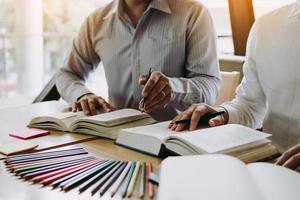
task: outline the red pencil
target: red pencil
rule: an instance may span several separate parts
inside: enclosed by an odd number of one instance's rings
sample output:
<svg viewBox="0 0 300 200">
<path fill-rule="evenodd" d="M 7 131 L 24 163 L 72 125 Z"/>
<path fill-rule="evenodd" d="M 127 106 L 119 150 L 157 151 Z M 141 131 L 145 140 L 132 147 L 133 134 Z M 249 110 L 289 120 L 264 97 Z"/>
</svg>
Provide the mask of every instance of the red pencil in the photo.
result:
<svg viewBox="0 0 300 200">
<path fill-rule="evenodd" d="M 148 181 L 148 194 L 150 198 L 153 198 L 154 196 L 154 187 L 152 183 L 148 180 L 147 183 Z M 153 168 L 152 163 L 148 163 L 147 168 L 147 175 L 149 179 L 149 174 L 153 172 Z"/>
<path fill-rule="evenodd" d="M 75 172 L 92 165 L 97 163 L 102 161 L 98 159 L 96 160 L 90 161 L 86 163 L 78 165 L 79 166 L 74 166 L 63 169 L 49 173 L 39 176 L 36 177 L 31 180 L 35 183 L 41 182 L 47 179 L 52 177 L 56 177 L 58 175 L 62 175 L 66 176 L 67 175 Z"/>
</svg>

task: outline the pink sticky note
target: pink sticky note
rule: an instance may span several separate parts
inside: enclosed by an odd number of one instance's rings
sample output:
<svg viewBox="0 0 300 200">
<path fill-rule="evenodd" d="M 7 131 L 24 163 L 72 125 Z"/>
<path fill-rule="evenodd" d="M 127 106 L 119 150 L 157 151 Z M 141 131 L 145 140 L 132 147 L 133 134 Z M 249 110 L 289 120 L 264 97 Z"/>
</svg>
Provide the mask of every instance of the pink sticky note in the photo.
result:
<svg viewBox="0 0 300 200">
<path fill-rule="evenodd" d="M 12 137 L 13 137 L 25 140 L 43 136 L 51 134 L 50 133 L 50 131 L 46 130 L 37 129 L 33 128 L 29 128 L 29 129 L 19 131 L 12 133 L 8 134 Z"/>
</svg>

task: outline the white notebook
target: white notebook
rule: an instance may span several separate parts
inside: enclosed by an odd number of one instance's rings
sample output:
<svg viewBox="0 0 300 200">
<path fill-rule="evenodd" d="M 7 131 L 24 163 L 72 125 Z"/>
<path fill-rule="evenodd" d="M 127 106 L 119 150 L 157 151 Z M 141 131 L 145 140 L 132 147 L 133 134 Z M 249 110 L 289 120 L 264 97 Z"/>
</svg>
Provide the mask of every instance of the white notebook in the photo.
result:
<svg viewBox="0 0 300 200">
<path fill-rule="evenodd" d="M 197 200 L 201 199 L 210 200 L 300 200 L 300 174 L 289 169 L 268 163 L 255 163 L 246 165 L 242 162 L 232 157 L 224 155 L 204 155 L 200 156 L 170 157 L 162 162 L 160 172 L 160 182 L 157 200 Z"/>
<path fill-rule="evenodd" d="M 247 127 L 235 124 L 230 124 L 222 126 L 211 128 L 202 129 L 194 131 L 186 131 L 179 133 L 174 132 L 167 128 L 169 122 L 164 122 L 151 125 L 120 130 L 116 143 L 127 147 L 158 156 L 164 154 L 165 148 L 170 151 L 180 155 L 191 155 L 213 153 L 225 153 L 232 154 L 253 148 L 265 145 L 270 142 L 267 138 L 270 134 L 265 133 L 254 130 Z"/>
</svg>

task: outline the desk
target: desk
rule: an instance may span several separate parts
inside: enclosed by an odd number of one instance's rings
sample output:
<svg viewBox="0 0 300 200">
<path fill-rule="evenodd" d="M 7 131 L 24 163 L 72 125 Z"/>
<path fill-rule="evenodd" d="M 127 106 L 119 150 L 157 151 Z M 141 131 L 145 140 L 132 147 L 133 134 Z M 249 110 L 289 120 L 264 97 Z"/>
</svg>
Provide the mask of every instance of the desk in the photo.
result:
<svg viewBox="0 0 300 200">
<path fill-rule="evenodd" d="M 42 115 L 46 115 L 52 113 L 62 112 L 68 106 L 65 104 L 60 102 L 54 101 L 46 102 L 10 108 L 0 109 L 0 145 L 6 143 L 12 142 L 18 140 L 18 139 L 9 136 L 9 133 L 17 131 L 26 129 L 28 125 L 32 118 L 38 116 Z M 98 138 L 94 136 L 72 133 L 64 133 L 56 131 L 51 131 L 51 135 L 43 137 L 29 140 L 39 145 L 37 149 L 40 150 L 48 149 L 52 147 L 62 146 L 62 144 L 73 144 L 93 140 Z"/>
<path fill-rule="evenodd" d="M 78 196 L 78 191 L 75 189 L 67 193 L 62 192 L 57 189 L 53 191 L 51 187 L 43 187 L 40 185 L 33 185 L 29 182 L 25 182 L 10 174 L 5 168 L 3 162 L 0 163 L 0 200 L 51 200 L 55 199 L 64 200 L 110 199 L 108 193 L 100 199 L 98 195 L 91 197 L 88 191 Z M 160 159 L 142 154 L 113 144 L 113 141 L 108 139 L 98 139 L 93 136 L 89 136 L 77 134 L 55 132 L 51 134 L 55 140 L 47 141 L 51 139 L 51 137 L 42 137 L 35 141 L 45 147 L 63 139 L 68 139 L 71 141 L 76 141 L 81 143 L 73 146 L 86 148 L 92 155 L 98 156 L 104 158 L 120 160 L 135 160 L 151 162 L 154 164 L 155 171 L 158 172 L 160 161 Z M 47 113 L 55 111 L 56 112 L 61 111 L 66 106 L 56 102 L 48 102 L 46 103 L 34 104 L 32 105 L 14 108 L 9 108 L 0 110 L 0 118 L 1 122 L 0 131 L 0 142 L 6 141 L 14 139 L 7 136 L 8 133 L 17 129 L 24 129 L 33 116 Z M 132 200 L 138 199 L 138 186 L 133 195 Z M 122 199 L 119 195 L 113 199 Z M 83 142 L 90 139 L 90 142 Z M 148 200 L 148 197 L 143 198 Z"/>
</svg>

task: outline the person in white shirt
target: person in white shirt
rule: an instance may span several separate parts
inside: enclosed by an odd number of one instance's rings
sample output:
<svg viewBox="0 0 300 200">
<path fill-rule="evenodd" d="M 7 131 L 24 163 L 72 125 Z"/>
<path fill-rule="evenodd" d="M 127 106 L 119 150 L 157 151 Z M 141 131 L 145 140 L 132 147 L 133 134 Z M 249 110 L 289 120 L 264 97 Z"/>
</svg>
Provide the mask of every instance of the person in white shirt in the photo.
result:
<svg viewBox="0 0 300 200">
<path fill-rule="evenodd" d="M 300 38 L 300 0 L 295 3 L 278 9 L 264 16 L 256 21 L 249 36 L 245 61 L 243 69 L 244 73 L 244 77 L 241 83 L 237 89 L 237 93 L 234 100 L 225 103 L 218 107 L 211 107 L 205 104 L 195 104 L 181 114 L 174 118 L 168 127 L 175 131 L 181 131 L 185 128 L 183 124 L 175 125 L 174 120 L 191 119 L 189 130 L 196 130 L 198 122 L 203 115 L 210 112 L 223 109 L 226 113 L 209 121 L 209 126 L 216 126 L 228 123 L 235 123 L 244 125 L 256 129 L 263 128 L 264 131 L 272 134 L 272 142 L 281 149 L 285 150 L 291 147 L 276 163 L 282 165 L 300 172 Z"/>
</svg>

